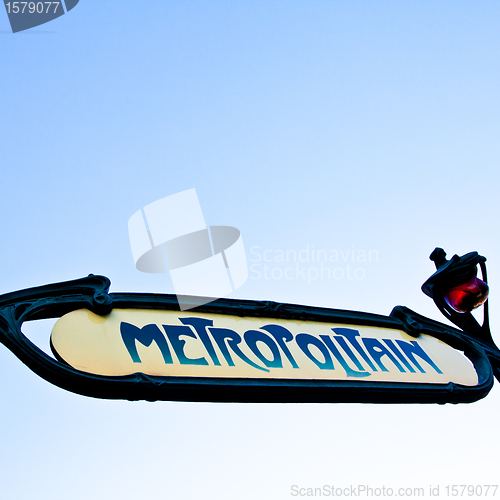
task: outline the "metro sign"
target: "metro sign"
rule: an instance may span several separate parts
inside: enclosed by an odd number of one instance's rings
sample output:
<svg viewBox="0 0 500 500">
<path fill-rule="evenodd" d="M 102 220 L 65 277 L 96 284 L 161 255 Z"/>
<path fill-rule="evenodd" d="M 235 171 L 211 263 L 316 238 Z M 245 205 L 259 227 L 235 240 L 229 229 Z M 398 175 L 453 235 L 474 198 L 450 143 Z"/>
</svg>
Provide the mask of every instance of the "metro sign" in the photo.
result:
<svg viewBox="0 0 500 500">
<path fill-rule="evenodd" d="M 377 382 L 433 383 L 442 384 L 455 383 L 470 387 L 477 385 L 478 377 L 471 362 L 462 354 L 445 343 L 431 336 L 423 334 L 416 338 L 407 334 L 397 320 L 385 327 L 361 326 L 335 322 L 328 323 L 277 318 L 239 317 L 228 314 L 189 314 L 176 311 L 115 309 L 104 318 L 86 309 L 81 309 L 65 315 L 56 324 L 52 332 L 51 343 L 54 351 L 61 360 L 82 371 L 98 375 L 115 376 L 130 375 L 139 371 L 149 376 L 271 380 L 298 380 L 345 381 L 356 379 Z"/>
<path fill-rule="evenodd" d="M 492 386 L 500 361 L 499 353 L 482 326 L 473 335 L 421 316 L 402 306 L 395 307 L 390 316 L 260 301 L 219 299 L 207 304 L 205 299 L 193 297 L 190 311 L 180 311 L 176 296 L 157 294 L 107 293 L 111 282 L 105 277 L 92 275 L 83 279 L 24 290 L 0 296 L 0 340 L 36 373 L 55 385 L 83 395 L 108 399 L 247 402 L 367 402 L 420 403 L 471 402 L 486 396 Z M 41 351 L 21 333 L 22 322 L 60 316 L 52 331 L 51 344 L 55 359 Z M 458 259 L 466 290 L 473 290 L 470 273 L 463 270 L 473 262 L 475 253 Z M 424 286 L 426 293 L 443 289 L 439 270 Z M 482 295 L 480 299 L 461 298 L 460 305 L 486 301 L 487 286 L 474 284 Z M 468 294 L 453 279 L 451 292 Z M 445 273 L 458 268 L 456 261 Z M 451 307 L 443 294 L 444 307 Z"/>
</svg>

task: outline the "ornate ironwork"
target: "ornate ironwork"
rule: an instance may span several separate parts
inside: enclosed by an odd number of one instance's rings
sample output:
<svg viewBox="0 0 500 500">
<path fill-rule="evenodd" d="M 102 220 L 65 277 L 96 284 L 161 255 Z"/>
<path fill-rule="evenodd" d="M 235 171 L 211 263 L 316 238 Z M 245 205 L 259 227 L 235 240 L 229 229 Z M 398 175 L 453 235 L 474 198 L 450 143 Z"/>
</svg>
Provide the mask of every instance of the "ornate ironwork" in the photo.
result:
<svg viewBox="0 0 500 500">
<path fill-rule="evenodd" d="M 481 327 L 470 314 L 459 314 L 450 309 L 442 297 L 443 285 L 461 274 L 469 272 L 471 266 L 479 264 L 486 280 L 485 258 L 475 252 L 460 258 L 455 256 L 448 262 L 437 248 L 430 258 L 436 261 L 438 270 L 422 287 L 425 293 L 432 297 L 443 314 L 462 329 L 454 328 L 422 316 L 403 306 L 396 306 L 389 316 L 351 311 L 260 301 L 220 299 L 196 308 L 196 313 L 212 313 L 230 315 L 372 326 L 401 330 L 414 337 L 424 334 L 437 338 L 463 353 L 472 363 L 478 376 L 478 383 L 474 386 L 466 386 L 454 383 L 438 384 L 383 382 L 321 380 L 247 379 L 151 376 L 140 373 L 114 377 L 90 374 L 73 368 L 60 359 L 54 359 L 36 346 L 23 334 L 21 328 L 24 322 L 48 318 L 56 318 L 75 310 L 85 308 L 99 315 L 109 314 L 113 308 L 128 309 L 146 309 L 179 311 L 176 295 L 141 293 L 109 293 L 110 282 L 108 278 L 94 275 L 71 281 L 46 285 L 10 293 L 0 296 L 0 341 L 34 372 L 52 384 L 82 395 L 107 399 L 238 402 L 352 402 L 375 403 L 450 403 L 473 402 L 487 395 L 493 386 L 494 374 L 500 381 L 500 352 L 493 342 L 489 329 L 487 303 L 485 307 L 485 319 Z"/>
</svg>

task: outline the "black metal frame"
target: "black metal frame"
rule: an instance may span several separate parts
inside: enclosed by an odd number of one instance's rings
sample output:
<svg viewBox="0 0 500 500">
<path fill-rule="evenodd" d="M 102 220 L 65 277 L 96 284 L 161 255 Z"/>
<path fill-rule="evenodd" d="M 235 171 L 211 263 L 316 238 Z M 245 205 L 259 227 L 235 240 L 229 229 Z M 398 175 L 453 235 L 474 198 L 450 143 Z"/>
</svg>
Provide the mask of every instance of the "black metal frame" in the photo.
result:
<svg viewBox="0 0 500 500">
<path fill-rule="evenodd" d="M 323 380 L 310 380 L 174 377 L 149 376 L 142 373 L 115 377 L 90 374 L 73 368 L 62 361 L 54 359 L 35 346 L 21 331 L 22 324 L 27 321 L 59 317 L 74 310 L 86 308 L 100 315 L 110 314 L 112 308 L 131 309 L 179 310 L 176 295 L 140 293 L 108 293 L 110 282 L 107 277 L 91 275 L 85 278 L 67 282 L 51 284 L 10 293 L 0 296 L 0 341 L 34 372 L 52 384 L 81 395 L 106 399 L 234 402 L 348 402 L 371 403 L 454 403 L 473 402 L 486 396 L 493 386 L 494 379 L 492 364 L 499 378 L 500 352 L 493 343 L 424 317 L 403 306 L 396 306 L 388 317 L 369 313 L 313 307 L 263 301 L 221 299 L 196 307 L 196 313 L 213 313 L 229 315 L 309 321 L 381 327 L 402 330 L 415 338 L 421 333 L 433 336 L 462 351 L 473 364 L 478 376 L 478 385 L 471 387 L 453 383 L 439 384 Z M 192 306 L 196 306 L 196 297 L 192 297 Z"/>
</svg>

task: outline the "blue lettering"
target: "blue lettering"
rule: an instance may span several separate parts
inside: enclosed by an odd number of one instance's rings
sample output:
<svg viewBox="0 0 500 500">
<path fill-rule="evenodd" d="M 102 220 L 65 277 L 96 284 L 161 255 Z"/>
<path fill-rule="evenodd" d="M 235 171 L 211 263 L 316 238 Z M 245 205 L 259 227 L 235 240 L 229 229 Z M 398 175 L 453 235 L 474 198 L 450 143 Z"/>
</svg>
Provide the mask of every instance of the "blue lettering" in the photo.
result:
<svg viewBox="0 0 500 500">
<path fill-rule="evenodd" d="M 372 357 L 375 361 L 381 370 L 385 372 L 389 371 L 384 365 L 381 360 L 382 356 L 387 356 L 394 364 L 400 372 L 406 372 L 402 366 L 392 354 L 378 339 L 372 338 L 363 338 L 362 340 L 364 345 L 368 352 Z"/>
<path fill-rule="evenodd" d="M 365 371 L 359 372 L 351 369 L 334 344 L 331 338 L 327 335 L 321 335 L 320 337 L 328 348 L 339 362 L 346 372 L 347 377 L 364 377 L 372 375 Z"/>
<path fill-rule="evenodd" d="M 335 369 L 333 362 L 327 348 L 323 342 L 317 338 L 308 334 L 302 333 L 297 335 L 295 339 L 297 344 L 310 360 L 312 361 L 322 370 L 326 369 L 331 370 Z M 315 357 L 309 349 L 309 345 L 313 345 L 317 347 L 321 352 L 324 358 L 324 361 L 321 361 Z"/>
<path fill-rule="evenodd" d="M 120 326 L 120 330 L 123 341 L 134 363 L 142 363 L 138 353 L 136 344 L 136 340 L 147 347 L 151 345 L 153 341 L 157 344 L 162 354 L 164 360 L 166 364 L 172 364 L 173 362 L 168 345 L 164 336 L 158 326 L 154 324 L 146 325 L 142 329 L 126 322 L 121 322 Z"/>
<path fill-rule="evenodd" d="M 178 318 L 184 325 L 188 325 L 193 327 L 204 345 L 214 364 L 214 365 L 219 366 L 221 365 L 206 329 L 209 326 L 213 326 L 213 321 L 201 318 L 190 317 L 192 318 Z"/>
<path fill-rule="evenodd" d="M 433 367 L 437 373 L 442 374 L 442 372 L 431 359 L 424 351 L 420 345 L 416 341 L 406 342 L 401 340 L 397 340 L 396 342 L 404 353 L 415 365 L 419 369 L 421 373 L 426 373 L 416 360 L 414 355 L 416 355 Z"/>
<path fill-rule="evenodd" d="M 333 331 L 339 335 L 346 337 L 349 342 L 356 350 L 361 356 L 371 369 L 373 371 L 378 371 L 369 358 L 364 350 L 358 342 L 356 337 L 360 336 L 359 331 L 353 329 L 343 328 L 332 328 Z"/>
<path fill-rule="evenodd" d="M 217 328 L 211 327 L 209 330 L 216 342 L 225 359 L 229 366 L 235 366 L 225 342 L 226 338 L 228 340 L 227 344 L 238 357 L 251 366 L 257 369 L 268 372 L 271 370 L 261 367 L 252 361 L 239 349 L 238 345 L 242 340 L 240 336 L 232 330 L 223 328 Z"/>
<path fill-rule="evenodd" d="M 383 340 L 388 346 L 394 354 L 398 357 L 408 370 L 412 373 L 416 373 L 415 369 L 413 368 L 396 346 L 392 340 L 388 339 L 383 339 Z"/>
<path fill-rule="evenodd" d="M 270 333 L 276 341 L 281 349 L 288 359 L 291 364 L 293 368 L 299 368 L 290 351 L 284 342 L 289 342 L 293 340 L 293 336 L 291 332 L 284 327 L 278 325 L 274 325 L 266 325 L 260 328 Z"/>
<path fill-rule="evenodd" d="M 171 325 L 163 325 L 163 327 L 180 363 L 180 364 L 195 365 L 208 365 L 208 361 L 204 358 L 188 358 L 184 352 L 184 348 L 186 341 L 180 338 L 180 336 L 185 336 L 193 338 L 197 338 L 189 326 Z"/>
<path fill-rule="evenodd" d="M 244 339 L 247 345 L 267 368 L 283 368 L 280 352 L 278 347 L 272 338 L 262 332 L 255 330 L 248 330 L 244 335 Z M 257 346 L 257 342 L 262 342 L 268 346 L 272 353 L 274 359 L 269 360 L 264 356 Z"/>
<path fill-rule="evenodd" d="M 365 369 L 361 364 L 358 359 L 349 347 L 344 337 L 340 336 L 334 336 L 334 338 L 339 344 L 360 371 L 365 371 Z"/>
</svg>

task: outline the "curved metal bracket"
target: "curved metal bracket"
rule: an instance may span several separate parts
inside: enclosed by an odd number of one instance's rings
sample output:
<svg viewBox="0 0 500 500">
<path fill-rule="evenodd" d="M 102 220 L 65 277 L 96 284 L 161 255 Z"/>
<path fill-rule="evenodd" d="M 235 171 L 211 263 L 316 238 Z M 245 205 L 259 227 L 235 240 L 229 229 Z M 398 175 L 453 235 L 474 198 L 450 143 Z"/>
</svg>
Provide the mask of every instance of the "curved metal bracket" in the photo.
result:
<svg viewBox="0 0 500 500">
<path fill-rule="evenodd" d="M 64 389 L 87 396 L 110 399 L 147 400 L 244 402 L 358 402 L 381 403 L 454 403 L 475 401 L 487 395 L 493 384 L 493 373 L 490 361 L 495 361 L 495 366 L 500 366 L 500 355 L 489 344 L 457 330 L 419 315 L 402 306 L 395 307 L 390 316 L 262 301 L 219 299 L 196 308 L 196 313 L 212 313 L 237 316 L 249 316 L 353 325 L 362 325 L 401 330 L 414 337 L 427 334 L 442 340 L 465 354 L 473 364 L 478 376 L 478 384 L 472 387 L 453 383 L 439 384 L 385 382 L 310 380 L 246 379 L 150 376 L 140 373 L 123 376 L 101 376 L 80 371 L 46 354 L 25 337 L 21 329 L 24 321 L 59 317 L 74 310 L 86 308 L 100 315 L 110 314 L 112 308 L 129 309 L 147 309 L 180 311 L 176 296 L 159 294 L 109 293 L 110 280 L 106 277 L 90 275 L 85 278 L 18 291 L 0 296 L 0 341 L 33 371 L 46 380 Z"/>
</svg>

